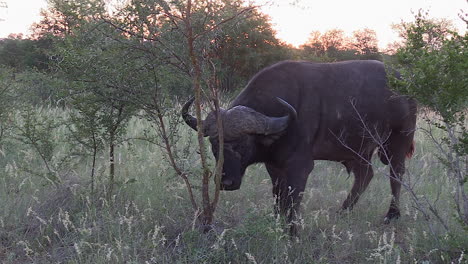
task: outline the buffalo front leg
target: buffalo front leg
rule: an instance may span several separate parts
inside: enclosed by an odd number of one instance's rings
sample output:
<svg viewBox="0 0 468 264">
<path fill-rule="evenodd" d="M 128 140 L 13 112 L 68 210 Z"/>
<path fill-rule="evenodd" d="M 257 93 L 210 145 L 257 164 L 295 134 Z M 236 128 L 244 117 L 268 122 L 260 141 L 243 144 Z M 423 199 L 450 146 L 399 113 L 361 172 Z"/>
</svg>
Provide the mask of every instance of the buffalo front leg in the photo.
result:
<svg viewBox="0 0 468 264">
<path fill-rule="evenodd" d="M 354 182 L 351 190 L 347 197 L 342 206 L 342 210 L 351 210 L 356 203 L 363 192 L 365 191 L 373 177 L 373 167 L 369 164 L 362 164 L 356 160 L 355 162 L 350 163 L 351 169 L 354 175 Z"/>
<path fill-rule="evenodd" d="M 290 227 L 290 234 L 294 236 L 297 235 L 297 227 L 296 220 L 299 207 L 301 202 L 304 189 L 306 185 L 308 176 L 313 167 L 313 162 L 308 162 L 311 164 L 302 164 L 302 166 L 281 168 L 275 166 L 271 164 L 266 164 L 266 167 L 271 177 L 273 186 L 272 190 L 275 201 L 275 213 L 286 217 L 286 221 Z"/>
<path fill-rule="evenodd" d="M 287 177 L 284 169 L 281 169 L 270 164 L 266 164 L 267 170 L 271 178 L 272 184 L 272 192 L 274 200 L 274 206 L 275 214 L 286 215 L 288 208 L 287 203 L 285 199 L 281 199 L 281 197 L 284 197 L 284 192 L 287 188 Z"/>
</svg>

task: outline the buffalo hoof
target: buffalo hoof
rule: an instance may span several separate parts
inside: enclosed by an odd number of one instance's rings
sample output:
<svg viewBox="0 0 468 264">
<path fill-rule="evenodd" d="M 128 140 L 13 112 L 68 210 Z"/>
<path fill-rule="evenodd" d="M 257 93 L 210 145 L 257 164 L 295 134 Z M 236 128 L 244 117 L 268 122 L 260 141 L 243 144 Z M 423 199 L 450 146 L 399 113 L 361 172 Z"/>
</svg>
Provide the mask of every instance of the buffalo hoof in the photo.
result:
<svg viewBox="0 0 468 264">
<path fill-rule="evenodd" d="M 353 208 L 341 208 L 336 211 L 337 215 L 342 216 L 346 216 L 350 214 L 352 209 Z"/>
<path fill-rule="evenodd" d="M 397 210 L 392 210 L 390 211 L 389 211 L 384 219 L 384 224 L 390 224 L 390 222 L 394 219 L 398 219 L 400 216 L 400 212 Z"/>
</svg>

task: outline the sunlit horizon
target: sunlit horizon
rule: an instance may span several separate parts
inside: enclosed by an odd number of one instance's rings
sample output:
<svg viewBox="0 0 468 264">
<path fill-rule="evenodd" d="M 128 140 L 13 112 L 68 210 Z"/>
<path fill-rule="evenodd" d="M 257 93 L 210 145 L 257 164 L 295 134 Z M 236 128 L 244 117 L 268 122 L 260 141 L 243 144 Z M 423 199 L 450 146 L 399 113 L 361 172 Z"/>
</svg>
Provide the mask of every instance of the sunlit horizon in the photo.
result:
<svg viewBox="0 0 468 264">
<path fill-rule="evenodd" d="M 376 31 L 379 42 L 379 46 L 382 50 L 389 44 L 398 40 L 398 34 L 391 28 L 391 24 L 397 24 L 403 21 L 412 21 L 414 13 L 420 9 L 429 10 L 429 17 L 434 18 L 443 18 L 451 20 L 460 32 L 466 32 L 466 25 L 458 16 L 462 11 L 467 14 L 468 6 L 466 0 L 397 0 L 391 1 L 365 0 L 346 1 L 336 0 L 319 1 L 309 0 L 256 0 L 252 2 L 263 6 L 259 9 L 270 16 L 273 27 L 277 33 L 277 37 L 286 43 L 297 47 L 307 41 L 311 32 L 316 31 L 324 32 L 331 29 L 342 29 L 346 35 L 351 36 L 353 31 L 361 29 L 368 28 Z M 40 9 L 47 7 L 46 0 L 6 0 L 7 8 L 0 8 L 0 34 L 0 39 L 12 34 L 22 33 L 29 36 L 32 23 L 40 21 Z M 263 5 L 267 2 L 273 2 L 273 4 Z"/>
<path fill-rule="evenodd" d="M 421 9 L 429 11 L 429 18 L 444 18 L 452 21 L 457 30 L 466 32 L 466 25 L 458 16 L 462 9 L 467 14 L 468 8 L 467 0 L 398 0 L 390 1 L 368 0 L 343 1 L 339 0 L 313 1 L 302 1 L 286 0 L 279 3 L 265 6 L 260 9 L 270 15 L 272 24 L 277 32 L 277 37 L 296 47 L 306 42 L 313 31 L 325 32 L 332 29 L 342 29 L 347 36 L 351 36 L 353 31 L 368 28 L 376 31 L 379 42 L 379 46 L 382 50 L 389 44 L 398 40 L 398 34 L 392 29 L 392 25 L 414 20 L 414 13 Z M 255 0 L 260 4 L 270 0 Z"/>
</svg>

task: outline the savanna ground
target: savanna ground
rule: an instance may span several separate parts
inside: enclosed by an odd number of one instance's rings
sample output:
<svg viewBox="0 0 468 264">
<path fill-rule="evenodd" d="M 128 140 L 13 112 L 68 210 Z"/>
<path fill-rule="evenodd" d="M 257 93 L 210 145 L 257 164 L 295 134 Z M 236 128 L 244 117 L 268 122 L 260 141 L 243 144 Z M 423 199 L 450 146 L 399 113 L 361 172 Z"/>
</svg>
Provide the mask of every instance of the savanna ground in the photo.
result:
<svg viewBox="0 0 468 264">
<path fill-rule="evenodd" d="M 117 188 L 110 202 L 106 200 L 104 184 L 107 173 L 107 157 L 104 152 L 98 162 L 96 193 L 90 193 L 90 157 L 74 157 L 60 174 L 61 183 L 55 185 L 37 173 L 45 169 L 33 147 L 25 145 L 14 139 L 7 139 L 1 148 L 0 193 L 0 263 L 466 263 L 468 247 L 467 231 L 462 229 L 454 214 L 453 189 L 445 168 L 438 158 L 437 151 L 429 139 L 420 130 L 415 134 L 416 150 L 412 159 L 408 160 L 405 181 L 411 185 L 416 197 L 403 187 L 401 201 L 402 218 L 386 225 L 382 222 L 390 201 L 390 188 L 387 168 L 375 158 L 375 177 L 353 211 L 344 214 L 336 213 L 351 187 L 352 179 L 340 163 L 318 161 L 309 179 L 302 205 L 299 236 L 291 239 L 284 231 L 282 221 L 273 214 L 273 200 L 271 194 L 271 182 L 262 164 L 249 167 L 239 192 L 223 192 L 216 213 L 216 219 L 213 230 L 205 234 L 199 230 L 184 184 L 169 165 L 161 148 L 144 140 L 129 139 L 119 147 L 116 162 Z M 190 172 L 189 177 L 197 195 L 200 182 L 200 167 L 195 145 L 195 133 L 180 122 L 178 132 L 180 138 L 177 146 L 184 169 Z M 55 144 L 53 163 L 58 164 L 70 153 L 65 127 L 57 127 L 51 131 L 50 136 Z M 152 130 L 146 121 L 134 118 L 129 125 L 127 138 L 138 138 Z M 65 110 L 41 108 L 39 114 L 65 119 L 68 115 Z M 428 203 L 432 205 L 448 227 L 448 231 L 432 213 L 428 219 L 420 211 L 428 212 Z M 419 120 L 419 126 L 426 126 L 425 121 Z"/>
</svg>

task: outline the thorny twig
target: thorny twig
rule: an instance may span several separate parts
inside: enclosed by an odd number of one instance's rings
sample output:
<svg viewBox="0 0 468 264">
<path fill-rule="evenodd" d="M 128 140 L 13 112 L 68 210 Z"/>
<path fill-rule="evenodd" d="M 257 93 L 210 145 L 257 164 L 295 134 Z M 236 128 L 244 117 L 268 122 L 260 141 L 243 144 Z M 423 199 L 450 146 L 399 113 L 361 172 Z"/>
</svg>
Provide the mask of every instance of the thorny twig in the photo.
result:
<svg viewBox="0 0 468 264">
<path fill-rule="evenodd" d="M 385 137 L 385 140 L 382 139 L 375 127 L 375 133 L 371 130 L 357 109 L 355 102 L 351 99 L 351 104 L 358 117 L 359 122 L 361 122 L 364 132 L 368 134 L 373 142 L 376 143 L 381 152 L 387 160 L 391 160 L 389 154 L 385 149 L 384 145 L 386 141 L 390 136 Z M 412 186 L 401 179 L 395 177 L 391 177 L 391 173 L 385 175 L 388 177 L 399 182 L 411 195 L 413 201 L 416 205 L 415 208 L 421 212 L 426 220 L 430 219 L 429 213 L 425 210 L 423 205 L 420 199 L 414 190 L 414 186 Z M 369 165 L 372 165 L 372 162 L 360 153 L 349 146 L 341 137 L 336 135 L 333 131 L 329 130 L 329 131 L 340 143 L 344 147 L 349 150 L 354 154 L 358 156 L 361 160 L 365 162 Z M 448 227 L 444 220 L 441 217 L 438 212 L 427 199 L 424 195 L 424 201 L 428 206 L 429 211 L 437 218 L 444 228 L 448 231 Z M 430 222 L 426 221 L 435 239 L 438 241 L 438 238 L 434 229 Z M 394 170 L 393 166 L 389 164 L 390 169 L 393 174 L 397 175 Z"/>
</svg>

